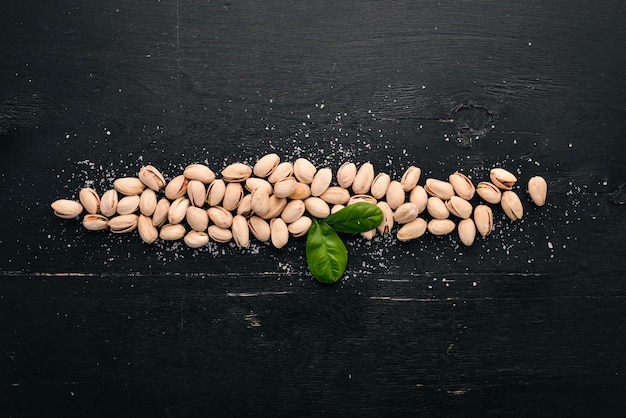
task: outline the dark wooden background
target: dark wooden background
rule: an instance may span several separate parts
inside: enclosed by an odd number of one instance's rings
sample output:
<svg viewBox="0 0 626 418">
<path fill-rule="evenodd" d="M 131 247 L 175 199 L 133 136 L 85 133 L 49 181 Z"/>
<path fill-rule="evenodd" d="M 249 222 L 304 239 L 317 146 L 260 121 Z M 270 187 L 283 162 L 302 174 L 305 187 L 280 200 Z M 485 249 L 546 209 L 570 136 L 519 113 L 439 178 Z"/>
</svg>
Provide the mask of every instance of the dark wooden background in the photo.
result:
<svg viewBox="0 0 626 418">
<path fill-rule="evenodd" d="M 0 8 L 0 186 L 0 405 L 3 416 L 167 416 L 622 416 L 626 401 L 626 261 L 622 235 L 625 230 L 626 7 L 623 1 L 251 1 L 157 1 L 5 1 Z M 270 151 L 288 160 L 302 156 L 335 169 L 344 161 L 368 162 L 398 178 L 408 165 L 419 165 L 425 177 L 442 178 L 459 169 L 478 181 L 487 179 L 489 168 L 499 165 L 517 173 L 526 215 L 522 222 L 511 223 L 496 209 L 496 232 L 464 249 L 455 236 L 432 237 L 404 244 L 390 238 L 348 239 L 350 260 L 346 277 L 333 286 L 318 285 L 307 272 L 303 240 L 293 240 L 283 251 L 257 243 L 244 252 L 226 244 L 193 251 L 180 244 L 143 245 L 137 235 L 122 236 L 84 231 L 79 222 L 56 219 L 48 205 L 57 198 L 74 198 L 86 184 L 104 192 L 116 177 L 134 175 L 143 164 L 154 164 L 170 179 L 191 162 L 205 162 L 218 170 L 230 162 L 251 162 Z M 550 187 L 547 207 L 534 208 L 525 193 L 525 182 L 533 175 L 544 175 Z"/>
</svg>

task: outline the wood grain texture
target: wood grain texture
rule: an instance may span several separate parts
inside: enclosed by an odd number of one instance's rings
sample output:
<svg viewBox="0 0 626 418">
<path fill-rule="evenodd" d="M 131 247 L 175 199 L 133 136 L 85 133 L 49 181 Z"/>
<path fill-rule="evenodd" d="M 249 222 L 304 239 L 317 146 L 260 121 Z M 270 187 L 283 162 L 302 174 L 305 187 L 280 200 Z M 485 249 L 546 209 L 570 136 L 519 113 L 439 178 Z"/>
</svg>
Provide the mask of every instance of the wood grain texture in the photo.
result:
<svg viewBox="0 0 626 418">
<path fill-rule="evenodd" d="M 21 1 L 1 6 L 0 115 L 0 186 L 5 195 L 0 204 L 0 405 L 6 416 L 461 416 L 622 416 L 626 366 L 622 353 L 626 307 L 626 255 L 622 249 L 622 231 L 626 230 L 624 152 L 626 33 L 622 2 L 610 1 L 591 6 L 585 2 L 397 2 L 112 1 L 98 2 L 61 0 L 56 2 Z M 497 210 L 494 234 L 464 249 L 456 237 L 426 237 L 404 244 L 390 238 L 346 239 L 350 257 L 346 276 L 334 286 L 319 285 L 307 273 L 303 240 L 293 240 L 283 251 L 258 243 L 245 252 L 224 244 L 193 251 L 178 244 L 143 245 L 137 237 L 85 232 L 78 222 L 54 218 L 48 204 L 60 197 L 74 198 L 86 184 L 104 192 L 116 177 L 134 175 L 143 164 L 152 163 L 171 179 L 190 163 L 202 161 L 218 169 L 233 161 L 252 162 L 269 150 L 291 160 L 303 155 L 336 170 L 343 161 L 368 162 L 398 178 L 408 165 L 419 165 L 425 177 L 442 178 L 460 169 L 477 181 L 487 179 L 489 167 L 502 166 L 518 173 L 526 212 L 523 222 L 511 223 Z M 525 181 L 540 174 L 549 181 L 548 206 L 536 209 L 525 195 Z"/>
</svg>

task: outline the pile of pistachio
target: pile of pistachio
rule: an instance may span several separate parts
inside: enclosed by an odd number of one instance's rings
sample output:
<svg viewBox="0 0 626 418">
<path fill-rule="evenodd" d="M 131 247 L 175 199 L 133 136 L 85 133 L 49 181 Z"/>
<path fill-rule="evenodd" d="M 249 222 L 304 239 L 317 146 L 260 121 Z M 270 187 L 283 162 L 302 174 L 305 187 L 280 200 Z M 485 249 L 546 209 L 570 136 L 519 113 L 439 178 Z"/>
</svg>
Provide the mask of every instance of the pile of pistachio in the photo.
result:
<svg viewBox="0 0 626 418">
<path fill-rule="evenodd" d="M 493 231 L 493 213 L 490 205 L 498 205 L 513 222 L 523 217 L 524 209 L 518 194 L 513 190 L 517 177 L 503 168 L 491 168 L 488 181 L 482 181 L 474 185 L 467 176 L 459 172 L 452 173 L 446 181 L 433 178 L 426 179 L 424 186 L 418 185 L 421 175 L 421 168 L 410 166 L 398 181 L 385 173 L 376 173 L 373 165 L 367 161 L 359 166 L 352 162 L 345 162 L 334 175 L 330 168 L 319 168 L 303 157 L 292 162 L 283 161 L 274 153 L 262 157 L 252 166 L 242 163 L 234 163 L 222 169 L 219 179 L 207 165 L 191 164 L 179 175 L 167 182 L 159 170 L 150 165 L 142 167 L 136 177 L 117 178 L 112 188 L 100 195 L 92 188 L 80 189 L 78 200 L 60 199 L 51 204 L 56 216 L 66 219 L 73 219 L 86 212 L 81 222 L 87 230 L 108 230 L 114 233 L 127 233 L 137 229 L 143 242 L 152 243 L 158 240 L 183 240 L 188 247 L 197 248 L 207 245 L 210 241 L 223 242 L 234 241 L 238 247 L 249 247 L 251 236 L 262 242 L 270 241 L 276 248 L 284 247 L 291 236 L 300 237 L 306 234 L 312 222 L 311 217 L 323 219 L 347 205 L 364 201 L 378 206 L 384 215 L 382 223 L 377 228 L 361 234 L 369 240 L 377 234 L 395 233 L 398 240 L 407 241 L 418 238 L 428 232 L 435 235 L 451 234 L 456 228 L 461 242 L 466 246 L 473 245 L 477 232 L 484 237 Z M 529 179 L 527 190 L 534 204 L 541 206 L 546 202 L 547 184 L 544 178 L 536 176 Z M 476 193 L 481 201 L 474 207 L 471 202 Z"/>
</svg>

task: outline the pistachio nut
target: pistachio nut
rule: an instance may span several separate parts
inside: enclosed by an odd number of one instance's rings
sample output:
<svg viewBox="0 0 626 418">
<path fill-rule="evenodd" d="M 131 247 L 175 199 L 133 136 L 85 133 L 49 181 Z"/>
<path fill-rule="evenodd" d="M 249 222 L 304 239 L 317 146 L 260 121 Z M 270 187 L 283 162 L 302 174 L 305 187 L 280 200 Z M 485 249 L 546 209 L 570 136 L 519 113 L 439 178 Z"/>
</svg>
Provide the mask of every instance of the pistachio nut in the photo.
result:
<svg viewBox="0 0 626 418">
<path fill-rule="evenodd" d="M 114 188 L 120 193 L 124 195 L 138 195 L 142 192 L 145 187 L 144 182 L 143 184 L 139 178 L 131 177 L 126 177 L 122 178 L 119 178 L 114 181 Z"/>
<path fill-rule="evenodd" d="M 303 216 L 306 209 L 305 206 L 304 201 L 300 200 L 290 200 L 287 204 L 283 210 L 281 216 L 280 216 L 286 224 L 290 224 L 294 222 Z"/>
<path fill-rule="evenodd" d="M 226 184 L 225 193 L 222 201 L 222 205 L 226 210 L 233 211 L 237 208 L 244 194 L 243 188 L 241 183 L 236 182 Z"/>
<path fill-rule="evenodd" d="M 297 182 L 295 191 L 288 196 L 289 199 L 299 200 L 303 200 L 311 196 L 311 190 L 310 185 L 307 184 L 302 182 Z"/>
<path fill-rule="evenodd" d="M 390 182 L 386 195 L 386 200 L 390 207 L 394 210 L 400 206 L 405 203 L 406 195 L 402 185 L 399 181 L 394 181 L 396 180 Z"/>
<path fill-rule="evenodd" d="M 185 227 L 181 224 L 167 224 L 162 226 L 159 233 L 159 237 L 163 240 L 168 241 L 172 241 L 182 239 L 186 235 L 186 231 Z"/>
<path fill-rule="evenodd" d="M 462 198 L 468 201 L 471 200 L 475 193 L 475 187 L 470 179 L 465 175 L 457 171 L 449 176 L 449 182 L 453 187 L 457 195 Z"/>
<path fill-rule="evenodd" d="M 371 191 L 370 189 L 371 194 L 374 198 L 379 199 L 383 198 L 386 194 L 391 181 L 390 175 L 385 173 L 380 173 L 375 176 L 371 186 Z"/>
<path fill-rule="evenodd" d="M 116 216 L 110 219 L 108 223 L 109 230 L 113 233 L 125 233 L 130 232 L 137 228 L 138 220 L 138 215 L 134 214 L 128 214 L 126 215 L 122 215 Z"/>
<path fill-rule="evenodd" d="M 245 248 L 249 247 L 250 241 L 250 232 L 247 220 L 244 216 L 240 215 L 235 215 L 233 219 L 231 230 L 233 238 L 236 244 L 240 248 Z"/>
<path fill-rule="evenodd" d="M 342 204 L 336 204 L 331 207 L 331 214 L 335 213 L 344 208 L 346 206 Z"/>
<path fill-rule="evenodd" d="M 329 168 L 320 168 L 315 174 L 310 185 L 311 195 L 318 197 L 326 191 L 329 187 L 331 183 L 332 179 L 332 170 Z"/>
<path fill-rule="evenodd" d="M 187 190 L 189 179 L 183 175 L 179 175 L 174 178 L 166 185 L 165 190 L 165 196 L 171 200 L 175 200 L 185 195 Z"/>
<path fill-rule="evenodd" d="M 427 208 L 428 195 L 424 188 L 418 184 L 410 191 L 409 196 L 409 202 L 415 203 L 418 207 L 419 213 L 421 213 Z"/>
<path fill-rule="evenodd" d="M 81 214 L 83 210 L 83 207 L 81 203 L 76 201 L 65 199 L 59 199 L 52 203 L 51 206 L 56 216 L 65 219 L 71 219 L 75 218 Z"/>
<path fill-rule="evenodd" d="M 289 232 L 288 227 L 282 219 L 278 218 L 273 218 L 270 222 L 271 242 L 274 247 L 279 249 L 284 247 L 287 243 L 289 238 Z"/>
<path fill-rule="evenodd" d="M 308 160 L 305 158 L 297 158 L 293 165 L 293 171 L 294 175 L 299 181 L 307 184 L 311 183 L 317 171 L 316 167 Z"/>
<path fill-rule="evenodd" d="M 155 191 L 151 188 L 147 188 L 142 192 L 140 196 L 139 209 L 142 214 L 148 216 L 152 216 L 156 210 L 157 202 L 157 196 Z"/>
<path fill-rule="evenodd" d="M 266 189 L 269 196 L 273 193 L 273 185 L 266 180 L 261 178 L 255 177 L 251 177 L 246 180 L 245 184 L 245 188 L 250 192 L 254 191 L 257 188 L 261 187 Z"/>
<path fill-rule="evenodd" d="M 215 206 L 219 205 L 222 201 L 225 194 L 226 188 L 226 183 L 221 179 L 216 179 L 207 186 L 206 197 L 206 201 L 209 206 Z"/>
<path fill-rule="evenodd" d="M 236 213 L 240 215 L 242 215 L 246 217 L 249 217 L 254 213 L 251 206 L 251 199 L 252 195 L 250 194 L 246 194 L 242 199 L 237 208 Z"/>
<path fill-rule="evenodd" d="M 389 234 L 394 226 L 394 215 L 393 211 L 390 207 L 387 202 L 381 201 L 376 204 L 381 210 L 383 214 L 383 220 L 377 228 L 380 234 Z"/>
<path fill-rule="evenodd" d="M 208 216 L 211 222 L 212 222 L 217 226 L 221 228 L 230 228 L 232 224 L 233 217 L 231 213 L 220 206 L 213 206 L 215 207 L 210 207 L 207 211 Z"/>
<path fill-rule="evenodd" d="M 502 195 L 501 206 L 506 215 L 512 220 L 517 220 L 523 218 L 523 206 L 518 196 L 515 192 L 511 191 L 505 191 Z"/>
<path fill-rule="evenodd" d="M 208 228 L 209 220 L 208 216 L 207 211 L 201 208 L 193 206 L 188 206 L 185 217 L 187 223 L 193 230 L 200 231 L 204 231 Z"/>
<path fill-rule="evenodd" d="M 493 228 L 493 215 L 492 210 L 489 206 L 485 205 L 477 205 L 474 210 L 474 220 L 475 226 L 481 236 L 485 237 L 491 233 Z"/>
<path fill-rule="evenodd" d="M 371 229 L 373 230 L 366 231 L 361 233 L 360 235 L 365 239 L 369 240 L 373 239 L 376 234 L 377 230 L 378 229 Z"/>
<path fill-rule="evenodd" d="M 86 230 L 94 231 L 103 230 L 107 228 L 108 224 L 108 220 L 105 216 L 98 214 L 88 214 L 83 217 L 82 223 Z"/>
<path fill-rule="evenodd" d="M 87 188 L 82 188 L 79 192 L 79 199 L 84 208 L 87 213 L 91 214 L 95 214 L 99 212 L 100 204 L 100 198 L 95 190 L 91 188 L 85 187 Z"/>
<path fill-rule="evenodd" d="M 412 221 L 405 224 L 398 230 L 397 235 L 397 239 L 400 241 L 409 241 L 423 236 L 427 229 L 427 222 L 422 218 L 418 217 Z"/>
<path fill-rule="evenodd" d="M 204 184 L 209 184 L 215 180 L 215 175 L 213 171 L 207 166 L 203 164 L 191 164 L 184 169 L 183 174 L 187 179 L 191 180 L 195 180 L 199 181 Z"/>
<path fill-rule="evenodd" d="M 364 194 L 365 195 L 352 195 L 346 204 L 347 205 L 349 205 L 360 202 L 365 202 L 370 203 L 376 205 L 377 201 L 373 196 Z"/>
<path fill-rule="evenodd" d="M 330 207 L 325 201 L 318 197 L 310 197 L 306 199 L 305 198 L 304 202 L 306 210 L 311 216 L 322 219 L 330 215 Z"/>
<path fill-rule="evenodd" d="M 246 164 L 242 163 L 232 163 L 221 171 L 222 177 L 225 182 L 245 182 L 245 180 L 251 176 L 252 172 L 252 168 Z"/>
<path fill-rule="evenodd" d="M 433 197 L 428 198 L 427 205 L 427 212 L 435 219 L 445 219 L 449 217 L 449 210 L 443 200 L 437 197 L 431 196 Z"/>
<path fill-rule="evenodd" d="M 421 169 L 415 166 L 410 166 L 404 173 L 400 181 L 402 185 L 405 192 L 410 192 L 417 184 L 421 176 Z"/>
<path fill-rule="evenodd" d="M 528 182 L 528 192 L 532 200 L 536 206 L 542 206 L 545 204 L 547 195 L 547 182 L 543 177 L 539 176 L 535 176 L 530 178 Z"/>
<path fill-rule="evenodd" d="M 258 177 L 263 178 L 270 176 L 280 163 L 280 158 L 276 153 L 271 153 L 264 156 L 257 161 L 253 167 L 253 174 Z"/>
<path fill-rule="evenodd" d="M 125 215 L 135 213 L 139 208 L 140 196 L 136 195 L 126 196 L 119 200 L 117 207 L 117 213 L 121 215 Z"/>
<path fill-rule="evenodd" d="M 303 216 L 298 219 L 292 223 L 288 225 L 288 230 L 294 238 L 298 238 L 303 236 L 307 233 L 312 223 L 311 217 Z"/>
<path fill-rule="evenodd" d="M 109 217 L 114 216 L 117 212 L 118 197 L 118 193 L 115 189 L 111 189 L 104 192 L 102 196 L 100 202 L 100 212 L 105 216 Z"/>
<path fill-rule="evenodd" d="M 138 232 L 141 238 L 145 243 L 150 244 L 156 241 L 158 237 L 158 233 L 157 228 L 153 225 L 151 217 L 141 214 L 143 215 L 139 215 L 138 220 L 137 226 Z"/>
<path fill-rule="evenodd" d="M 151 165 L 148 165 L 143 167 L 139 170 L 138 177 L 141 182 L 150 189 L 154 191 L 158 191 L 165 186 L 166 182 L 163 176 L 158 169 Z"/>
<path fill-rule="evenodd" d="M 505 190 L 511 190 L 515 183 L 516 183 L 517 179 L 512 173 L 504 169 L 500 168 L 495 168 L 490 170 L 490 178 L 491 182 L 499 188 Z"/>
<path fill-rule="evenodd" d="M 456 225 L 452 220 L 448 219 L 433 219 L 428 222 L 427 227 L 428 232 L 434 235 L 445 235 L 450 233 L 455 230 Z"/>
<path fill-rule="evenodd" d="M 355 176 L 354 180 L 352 184 L 352 189 L 355 194 L 367 194 L 370 190 L 375 174 L 373 165 L 369 161 L 360 166 Z"/>
<path fill-rule="evenodd" d="M 287 203 L 287 198 L 278 198 L 275 194 L 270 196 L 269 205 L 269 210 L 263 215 L 259 215 L 264 219 L 271 219 L 279 216 L 283 210 Z"/>
<path fill-rule="evenodd" d="M 395 210 L 394 217 L 395 222 L 399 224 L 405 224 L 412 221 L 417 218 L 419 213 L 417 205 L 414 203 L 408 202 L 401 205 Z"/>
<path fill-rule="evenodd" d="M 189 180 L 187 187 L 187 195 L 189 199 L 191 205 L 198 207 L 202 207 L 206 201 L 206 191 L 204 183 L 199 180 L 192 179 L 194 180 Z"/>
<path fill-rule="evenodd" d="M 499 204 L 502 196 L 502 193 L 498 187 L 493 184 L 489 182 L 479 182 L 476 187 L 476 192 L 480 197 L 482 199 L 487 202 L 493 204 Z"/>
<path fill-rule="evenodd" d="M 344 188 L 337 186 L 331 186 L 323 193 L 319 197 L 326 202 L 333 205 L 340 204 L 344 204 L 348 202 L 350 198 L 350 194 L 348 190 Z"/>
<path fill-rule="evenodd" d="M 281 162 L 269 176 L 267 179 L 271 184 L 273 184 L 282 179 L 293 175 L 293 164 L 290 162 Z"/>
<path fill-rule="evenodd" d="M 171 205 L 168 199 L 162 198 L 158 200 L 156 208 L 152 216 L 152 222 L 155 227 L 160 227 L 167 219 L 169 211 Z"/>
<path fill-rule="evenodd" d="M 467 218 L 461 220 L 458 225 L 457 229 L 459 237 L 462 243 L 466 246 L 471 246 L 475 240 L 476 234 L 476 227 L 473 220 L 471 218 Z"/>
<path fill-rule="evenodd" d="M 264 219 L 258 216 L 254 215 L 248 219 L 248 226 L 251 232 L 255 238 L 262 242 L 266 242 L 270 240 L 271 235 L 269 223 Z"/>
<path fill-rule="evenodd" d="M 357 173 L 357 167 L 355 163 L 351 162 L 345 162 L 337 171 L 337 183 L 340 187 L 348 189 L 353 183 Z"/>
<path fill-rule="evenodd" d="M 187 211 L 190 205 L 189 199 L 184 197 L 180 197 L 172 202 L 169 209 L 168 214 L 168 222 L 171 224 L 177 224 L 181 222 L 185 219 Z"/>
<path fill-rule="evenodd" d="M 250 207 L 252 212 L 260 216 L 264 216 L 268 212 L 270 208 L 270 196 L 266 188 L 257 188 L 250 194 L 251 198 L 250 203 Z"/>
<path fill-rule="evenodd" d="M 217 242 L 224 243 L 229 242 L 232 238 L 232 233 L 230 229 L 226 228 L 222 228 L 216 225 L 210 225 L 207 230 L 209 237 L 213 240 Z"/>
<path fill-rule="evenodd" d="M 298 180 L 294 177 L 290 176 L 281 179 L 274 183 L 274 194 L 279 198 L 285 198 L 289 196 L 295 192 L 297 188 Z"/>
<path fill-rule="evenodd" d="M 206 232 L 193 230 L 185 235 L 184 239 L 184 243 L 190 248 L 199 248 L 208 245 L 209 241 L 209 236 Z"/>
<path fill-rule="evenodd" d="M 470 202 L 458 196 L 452 196 L 445 204 L 450 213 L 457 217 L 464 219 L 469 218 L 472 214 L 473 208 Z"/>
<path fill-rule="evenodd" d="M 424 187 L 425 191 L 431 196 L 438 197 L 444 201 L 450 199 L 454 194 L 454 190 L 453 186 L 449 183 L 444 181 L 432 178 L 426 179 L 426 184 Z"/>
</svg>

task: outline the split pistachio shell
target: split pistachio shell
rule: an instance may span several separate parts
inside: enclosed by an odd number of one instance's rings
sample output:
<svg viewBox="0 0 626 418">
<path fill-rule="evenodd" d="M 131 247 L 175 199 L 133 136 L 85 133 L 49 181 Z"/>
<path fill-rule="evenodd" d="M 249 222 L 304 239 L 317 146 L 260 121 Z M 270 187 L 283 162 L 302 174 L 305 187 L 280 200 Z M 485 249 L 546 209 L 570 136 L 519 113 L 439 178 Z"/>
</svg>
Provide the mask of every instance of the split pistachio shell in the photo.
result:
<svg viewBox="0 0 626 418">
<path fill-rule="evenodd" d="M 258 216 L 254 215 L 248 219 L 248 226 L 251 232 L 255 238 L 262 242 L 266 242 L 270 240 L 271 234 L 269 223 L 264 219 Z"/>
<path fill-rule="evenodd" d="M 165 196 L 171 200 L 175 200 L 185 195 L 186 193 L 189 180 L 183 175 L 179 175 L 174 178 L 166 185 L 165 190 Z"/>
<path fill-rule="evenodd" d="M 403 175 L 401 179 L 401 183 L 405 192 L 410 192 L 417 184 L 421 176 L 421 169 L 414 166 L 410 166 Z"/>
<path fill-rule="evenodd" d="M 251 194 L 250 209 L 251 207 L 252 212 L 260 216 L 264 216 L 269 211 L 270 207 L 270 196 L 266 188 L 256 188 Z"/>
<path fill-rule="evenodd" d="M 466 200 L 471 200 L 475 193 L 475 187 L 470 179 L 465 175 L 457 171 L 449 176 L 449 182 L 453 187 L 457 195 L 462 198 Z"/>
<path fill-rule="evenodd" d="M 306 209 L 305 206 L 304 201 L 300 200 L 290 200 L 287 204 L 283 210 L 281 216 L 280 216 L 286 224 L 290 224 L 294 222 L 303 216 Z"/>
<path fill-rule="evenodd" d="M 97 193 L 94 189 L 90 188 L 82 188 L 79 193 L 79 199 L 84 208 L 87 213 L 91 214 L 95 214 L 99 212 L 100 204 L 100 199 Z"/>
<path fill-rule="evenodd" d="M 120 193 L 124 195 L 138 195 L 142 192 L 145 187 L 144 182 L 143 184 L 139 178 L 131 177 L 126 177 L 122 178 L 119 178 L 114 181 L 114 188 Z"/>
<path fill-rule="evenodd" d="M 237 208 L 236 212 L 238 215 L 242 215 L 246 217 L 249 217 L 254 213 L 251 206 L 251 199 L 252 195 L 250 194 L 246 194 L 242 199 Z"/>
<path fill-rule="evenodd" d="M 377 201 L 373 196 L 369 195 L 352 195 L 346 204 L 347 205 L 349 205 L 360 202 L 365 202 L 370 203 L 376 205 Z"/>
<path fill-rule="evenodd" d="M 114 216 L 117 212 L 118 196 L 118 192 L 114 189 L 110 189 L 105 192 L 102 196 L 100 202 L 100 212 L 105 216 L 109 217 Z"/>
<path fill-rule="evenodd" d="M 310 228 L 312 222 L 311 218 L 306 216 L 302 216 L 294 222 L 288 225 L 288 229 L 292 236 L 296 238 L 304 236 Z"/>
<path fill-rule="evenodd" d="M 98 214 L 88 214 L 84 216 L 82 223 L 85 229 L 93 231 L 103 230 L 107 228 L 108 224 L 108 220 L 105 216 Z"/>
<path fill-rule="evenodd" d="M 139 208 L 140 200 L 140 196 L 136 195 L 131 196 L 126 196 L 119 200 L 117 207 L 117 213 L 121 215 L 125 215 L 135 213 Z"/>
<path fill-rule="evenodd" d="M 160 227 L 167 219 L 169 211 L 171 205 L 168 199 L 162 197 L 157 203 L 157 205 L 152 217 L 152 222 L 155 227 Z"/>
<path fill-rule="evenodd" d="M 241 183 L 237 182 L 227 183 L 222 203 L 222 205 L 226 210 L 233 211 L 237 208 L 240 202 L 243 197 L 244 193 Z"/>
<path fill-rule="evenodd" d="M 152 220 L 149 216 L 143 215 L 139 215 L 138 220 L 137 227 L 139 234 L 141 238 L 145 243 L 150 244 L 156 241 L 158 237 L 158 233 L 157 228 L 153 225 Z"/>
<path fill-rule="evenodd" d="M 350 194 L 348 190 L 344 188 L 337 186 L 331 186 L 323 193 L 319 197 L 326 202 L 333 205 L 338 204 L 343 204 L 347 203 L 350 198 Z"/>
<path fill-rule="evenodd" d="M 274 218 L 270 221 L 271 241 L 273 246 L 278 249 L 282 248 L 287 244 L 289 237 L 289 232 L 288 227 L 282 219 L 278 218 Z"/>
<path fill-rule="evenodd" d="M 259 215 L 264 219 L 271 219 L 279 216 L 285 207 L 287 203 L 287 198 L 279 198 L 275 195 L 271 195 L 269 202 L 269 210 L 263 215 Z"/>
<path fill-rule="evenodd" d="M 449 183 L 444 181 L 432 178 L 426 179 L 426 184 L 424 187 L 425 191 L 431 196 L 438 197 L 444 201 L 450 199 L 454 194 L 454 190 L 453 186 Z"/>
<path fill-rule="evenodd" d="M 226 183 L 221 179 L 217 179 L 208 185 L 206 195 L 206 201 L 209 206 L 215 206 L 219 205 L 222 201 L 224 197 L 226 189 Z"/>
<path fill-rule="evenodd" d="M 337 174 L 337 183 L 340 187 L 348 189 L 352 185 L 354 180 L 356 176 L 357 170 L 357 165 L 351 162 L 346 162 L 338 169 Z"/>
<path fill-rule="evenodd" d="M 391 177 L 385 173 L 380 173 L 376 175 L 372 183 L 370 193 L 371 191 L 371 195 L 377 199 L 381 199 L 386 195 L 391 181 Z"/>
<path fill-rule="evenodd" d="M 332 170 L 329 168 L 320 168 L 316 173 L 310 185 L 311 195 L 318 197 L 326 191 L 329 187 L 332 180 Z"/>
<path fill-rule="evenodd" d="M 233 217 L 231 213 L 220 206 L 216 206 L 208 209 L 207 213 L 211 222 L 212 222 L 217 226 L 221 228 L 230 228 L 232 224 Z"/>
<path fill-rule="evenodd" d="M 140 196 L 139 209 L 141 213 L 146 216 L 152 216 L 156 210 L 157 202 L 157 196 L 154 190 L 150 188 L 146 188 Z"/>
<path fill-rule="evenodd" d="M 229 242 L 232 238 L 232 234 L 231 230 L 227 228 L 223 228 L 216 225 L 210 225 L 207 230 L 209 237 L 213 240 L 217 242 L 224 243 Z"/>
<path fill-rule="evenodd" d="M 511 190 L 517 179 L 512 173 L 504 169 L 500 168 L 495 168 L 490 171 L 490 178 L 491 182 L 499 188 L 505 190 Z"/>
<path fill-rule="evenodd" d="M 416 204 L 418 207 L 419 213 L 422 213 L 426 209 L 428 200 L 428 195 L 423 186 L 417 185 L 410 191 L 409 196 L 409 201 Z"/>
<path fill-rule="evenodd" d="M 52 203 L 51 206 L 56 216 L 65 219 L 71 219 L 75 218 L 81 214 L 83 210 L 83 207 L 81 203 L 76 201 L 65 199 L 59 199 Z"/>
<path fill-rule="evenodd" d="M 295 192 L 298 186 L 298 181 L 295 177 L 286 177 L 277 181 L 274 185 L 274 194 L 279 198 L 285 198 L 289 196 Z"/>
<path fill-rule="evenodd" d="M 398 240 L 403 241 L 409 241 L 423 236 L 427 229 L 427 222 L 422 218 L 418 217 L 412 221 L 403 225 L 397 232 L 397 236 Z"/>
<path fill-rule="evenodd" d="M 322 219 L 328 217 L 330 214 L 330 207 L 325 201 L 318 197 L 310 197 L 306 199 L 305 198 L 304 203 L 307 211 L 311 216 Z"/>
<path fill-rule="evenodd" d="M 187 209 L 185 217 L 187 223 L 193 230 L 200 231 L 204 231 L 208 228 L 209 220 L 208 216 L 207 211 L 199 207 L 189 206 Z"/>
<path fill-rule="evenodd" d="M 188 199 L 183 197 L 180 197 L 171 203 L 168 213 L 168 222 L 171 224 L 177 224 L 181 222 L 186 217 L 187 210 L 190 206 L 190 203 Z"/>
<path fill-rule="evenodd" d="M 129 214 L 127 215 L 122 215 L 116 216 L 110 219 L 108 223 L 109 230 L 113 233 L 125 233 L 133 231 L 137 228 L 138 220 L 138 215 L 134 214 Z"/>
<path fill-rule="evenodd" d="M 476 193 L 485 201 L 492 204 L 497 204 L 501 202 L 502 193 L 498 187 L 493 184 L 489 182 L 479 182 L 476 187 Z"/>
<path fill-rule="evenodd" d="M 435 219 L 445 219 L 449 217 L 449 211 L 445 203 L 442 199 L 433 196 L 433 197 L 428 198 L 427 205 L 427 210 L 430 215 Z"/>
<path fill-rule="evenodd" d="M 295 191 L 287 197 L 290 199 L 299 200 L 303 200 L 311 196 L 311 190 L 310 185 L 307 184 L 302 182 L 297 182 Z"/>
<path fill-rule="evenodd" d="M 399 224 L 405 224 L 412 221 L 418 216 L 419 212 L 416 204 L 408 202 L 401 205 L 395 210 L 394 217 L 395 222 Z"/>
<path fill-rule="evenodd" d="M 335 213 L 344 208 L 346 206 L 342 204 L 336 204 L 331 207 L 331 214 Z"/>
<path fill-rule="evenodd" d="M 406 199 L 406 195 L 404 189 L 402 185 L 399 181 L 390 181 L 386 195 L 386 200 L 389 205 L 391 209 L 395 210 L 403 204 L 404 204 Z"/>
<path fill-rule="evenodd" d="M 162 226 L 159 233 L 159 237 L 163 240 L 168 241 L 173 241 L 181 239 L 185 236 L 187 231 L 183 225 L 179 224 L 167 224 Z"/>
<path fill-rule="evenodd" d="M 489 206 L 485 205 L 478 205 L 474 210 L 474 222 L 477 229 L 481 236 L 485 237 L 491 233 L 493 228 L 493 215 L 492 210 Z"/>
<path fill-rule="evenodd" d="M 294 163 L 293 168 L 293 172 L 295 176 L 299 181 L 307 184 L 311 183 L 317 171 L 316 167 L 308 160 L 304 158 L 298 158 Z"/>
<path fill-rule="evenodd" d="M 215 175 L 213 171 L 207 166 L 202 164 L 192 164 L 187 166 L 183 172 L 183 174 L 187 179 L 191 180 L 195 180 L 199 181 L 204 184 L 209 184 L 215 180 Z"/>
<path fill-rule="evenodd" d="M 471 203 L 464 199 L 458 196 L 453 196 L 446 202 L 446 206 L 450 213 L 460 218 L 465 219 L 470 217 L 472 213 L 473 209 Z"/>
<path fill-rule="evenodd" d="M 394 215 L 393 211 L 390 207 L 387 202 L 381 201 L 376 204 L 381 210 L 383 214 L 383 220 L 377 228 L 379 233 L 384 234 L 389 234 L 394 226 Z"/>
<path fill-rule="evenodd" d="M 202 181 L 193 179 L 194 180 L 189 180 L 187 187 L 187 195 L 189 199 L 191 205 L 198 207 L 202 207 L 206 201 L 206 191 L 204 183 Z"/>
<path fill-rule="evenodd" d="M 273 188 L 272 184 L 268 181 L 264 179 L 255 177 L 249 177 L 245 183 L 245 187 L 249 192 L 253 192 L 256 188 L 264 188 L 269 196 L 273 193 Z"/>
<path fill-rule="evenodd" d="M 375 175 L 374 168 L 372 164 L 368 162 L 362 164 L 359 168 L 352 184 L 352 189 L 355 194 L 367 194 L 370 190 Z"/>
<path fill-rule="evenodd" d="M 505 191 L 502 195 L 501 206 L 506 215 L 512 220 L 517 220 L 523 218 L 523 206 L 518 196 L 515 192 L 511 191 Z"/>
<path fill-rule="evenodd" d="M 271 184 L 273 184 L 282 179 L 293 175 L 293 164 L 290 162 L 281 162 L 269 176 L 267 179 Z"/>
<path fill-rule="evenodd" d="M 158 191 L 165 186 L 166 182 L 163 176 L 158 169 L 151 165 L 143 166 L 139 171 L 138 176 L 140 181 L 146 186 L 155 192 Z"/>
<path fill-rule="evenodd" d="M 471 246 L 475 240 L 476 234 L 476 227 L 473 220 L 471 218 L 467 218 L 460 221 L 457 228 L 458 234 L 461 241 L 465 246 Z"/>
<path fill-rule="evenodd" d="M 543 177 L 539 176 L 535 176 L 530 178 L 528 182 L 528 192 L 532 200 L 536 206 L 542 206 L 545 204 L 547 195 L 547 182 Z"/>
<path fill-rule="evenodd" d="M 245 180 L 251 176 L 252 172 L 252 168 L 246 164 L 242 163 L 233 163 L 228 166 L 222 170 L 222 177 L 225 182 L 245 182 Z"/>
<path fill-rule="evenodd" d="M 249 246 L 250 240 L 250 233 L 248 225 L 247 220 L 244 216 L 240 215 L 236 215 L 233 219 L 232 227 L 231 227 L 233 238 L 237 246 L 241 248 L 245 248 Z"/>
<path fill-rule="evenodd" d="M 184 238 L 184 242 L 188 247 L 193 248 L 199 248 L 208 245 L 209 241 L 209 235 L 203 231 L 199 231 L 193 230 L 186 234 Z"/>
<path fill-rule="evenodd" d="M 280 163 L 280 158 L 276 153 L 272 153 L 264 156 L 257 161 L 253 168 L 253 174 L 260 178 L 265 178 L 272 174 L 272 173 Z"/>
<path fill-rule="evenodd" d="M 427 228 L 430 233 L 434 235 L 445 235 L 450 233 L 455 230 L 456 225 L 452 220 L 448 219 L 432 219 L 427 223 Z"/>
</svg>

